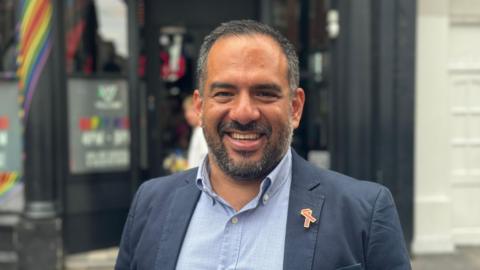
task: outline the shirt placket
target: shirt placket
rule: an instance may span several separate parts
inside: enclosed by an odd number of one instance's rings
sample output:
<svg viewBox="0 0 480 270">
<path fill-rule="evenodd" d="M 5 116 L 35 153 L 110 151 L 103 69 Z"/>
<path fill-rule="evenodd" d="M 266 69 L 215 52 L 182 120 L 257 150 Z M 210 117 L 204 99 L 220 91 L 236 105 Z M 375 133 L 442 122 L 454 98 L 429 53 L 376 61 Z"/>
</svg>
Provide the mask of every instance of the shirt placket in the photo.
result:
<svg viewBox="0 0 480 270">
<path fill-rule="evenodd" d="M 220 253 L 220 264 L 218 270 L 232 270 L 236 269 L 239 257 L 240 252 L 241 240 L 243 225 L 242 219 L 240 214 L 235 214 L 227 221 L 225 225 L 224 236 L 224 241 L 223 241 Z"/>
</svg>

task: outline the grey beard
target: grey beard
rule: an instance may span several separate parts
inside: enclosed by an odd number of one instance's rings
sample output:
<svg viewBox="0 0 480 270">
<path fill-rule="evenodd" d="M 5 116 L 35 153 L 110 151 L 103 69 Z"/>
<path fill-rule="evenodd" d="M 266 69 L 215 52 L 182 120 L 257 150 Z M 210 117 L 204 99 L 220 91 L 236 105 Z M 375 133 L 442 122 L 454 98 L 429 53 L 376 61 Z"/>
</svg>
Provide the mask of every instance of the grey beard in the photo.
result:
<svg viewBox="0 0 480 270">
<path fill-rule="evenodd" d="M 230 158 L 229 159 L 228 153 L 221 139 L 219 141 L 214 138 L 210 138 L 208 134 L 205 131 L 204 133 L 211 155 L 222 171 L 235 180 L 244 181 L 256 181 L 262 179 L 271 172 L 280 161 L 288 149 L 292 139 L 293 132 L 290 123 L 288 123 L 287 128 L 280 130 L 279 141 L 277 142 L 268 141 L 261 159 L 257 162 L 248 160 L 249 152 L 239 153 L 247 160 L 236 162 Z M 219 127 L 219 138 L 221 138 L 222 134 Z M 270 131 L 269 137 L 272 136 Z"/>
</svg>

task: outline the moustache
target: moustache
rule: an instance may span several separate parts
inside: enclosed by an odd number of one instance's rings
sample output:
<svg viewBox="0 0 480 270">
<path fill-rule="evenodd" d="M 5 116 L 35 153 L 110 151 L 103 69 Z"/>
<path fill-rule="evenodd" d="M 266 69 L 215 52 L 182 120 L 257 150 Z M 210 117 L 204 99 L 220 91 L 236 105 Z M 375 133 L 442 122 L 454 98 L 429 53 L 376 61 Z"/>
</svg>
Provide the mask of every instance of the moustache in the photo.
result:
<svg viewBox="0 0 480 270">
<path fill-rule="evenodd" d="M 249 132 L 253 132 L 270 136 L 272 132 L 272 130 L 271 126 L 257 122 L 250 122 L 246 124 L 242 124 L 236 121 L 231 121 L 229 122 L 221 122 L 218 127 L 218 130 L 219 134 L 223 135 L 227 133 L 227 131 L 237 130 L 238 131 Z"/>
</svg>

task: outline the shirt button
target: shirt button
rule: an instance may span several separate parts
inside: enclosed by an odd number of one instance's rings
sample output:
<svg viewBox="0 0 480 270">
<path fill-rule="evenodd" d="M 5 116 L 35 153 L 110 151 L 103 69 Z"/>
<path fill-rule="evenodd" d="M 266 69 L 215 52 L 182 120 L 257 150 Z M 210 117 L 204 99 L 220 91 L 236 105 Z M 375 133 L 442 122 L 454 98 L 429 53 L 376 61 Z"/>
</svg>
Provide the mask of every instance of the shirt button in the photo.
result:
<svg viewBox="0 0 480 270">
<path fill-rule="evenodd" d="M 266 193 L 263 197 L 263 203 L 266 204 L 269 199 L 268 193 L 267 195 Z"/>
<path fill-rule="evenodd" d="M 238 222 L 238 218 L 237 217 L 233 217 L 231 221 L 233 224 L 237 224 Z"/>
</svg>

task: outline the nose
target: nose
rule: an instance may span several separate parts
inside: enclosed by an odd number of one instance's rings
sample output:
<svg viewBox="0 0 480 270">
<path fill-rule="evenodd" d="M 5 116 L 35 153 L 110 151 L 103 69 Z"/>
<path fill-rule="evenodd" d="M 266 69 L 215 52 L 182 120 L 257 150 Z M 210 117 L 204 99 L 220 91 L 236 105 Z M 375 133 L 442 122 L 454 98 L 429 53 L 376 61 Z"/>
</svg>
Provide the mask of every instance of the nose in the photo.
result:
<svg viewBox="0 0 480 270">
<path fill-rule="evenodd" d="M 230 112 L 230 116 L 231 120 L 234 120 L 242 124 L 247 124 L 260 118 L 260 111 L 252 97 L 247 93 L 238 94 L 236 102 L 233 103 Z"/>
</svg>

